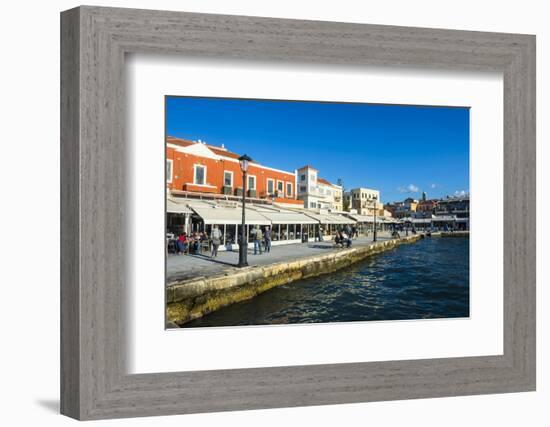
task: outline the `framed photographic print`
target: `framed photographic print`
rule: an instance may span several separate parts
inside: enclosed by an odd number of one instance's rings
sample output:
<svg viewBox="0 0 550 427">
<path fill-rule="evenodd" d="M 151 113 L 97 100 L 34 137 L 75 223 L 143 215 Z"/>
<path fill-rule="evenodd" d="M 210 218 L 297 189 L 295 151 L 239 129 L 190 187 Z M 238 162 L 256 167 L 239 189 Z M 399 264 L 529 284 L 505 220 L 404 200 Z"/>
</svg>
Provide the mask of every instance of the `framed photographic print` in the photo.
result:
<svg viewBox="0 0 550 427">
<path fill-rule="evenodd" d="M 61 413 L 81 420 L 525 391 L 535 390 L 535 37 L 528 35 L 442 30 L 83 6 L 62 13 L 61 116 L 62 124 Z"/>
</svg>

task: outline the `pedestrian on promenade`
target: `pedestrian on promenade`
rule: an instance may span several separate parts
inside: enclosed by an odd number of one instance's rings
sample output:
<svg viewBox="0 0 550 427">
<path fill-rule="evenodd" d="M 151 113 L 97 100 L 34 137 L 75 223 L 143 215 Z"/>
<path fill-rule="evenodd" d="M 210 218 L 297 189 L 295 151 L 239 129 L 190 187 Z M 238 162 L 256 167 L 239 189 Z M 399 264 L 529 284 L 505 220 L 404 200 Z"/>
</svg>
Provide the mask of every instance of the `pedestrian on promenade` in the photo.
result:
<svg viewBox="0 0 550 427">
<path fill-rule="evenodd" d="M 264 236 L 264 240 L 265 252 L 268 253 L 270 252 L 271 246 L 271 230 L 269 226 L 268 225 L 265 229 Z"/>
<path fill-rule="evenodd" d="M 181 232 L 177 240 L 177 244 L 178 254 L 180 254 L 185 253 L 188 244 L 187 241 L 187 236 L 185 232 L 182 233 Z"/>
<path fill-rule="evenodd" d="M 346 224 L 344 230 L 344 231 L 350 239 L 352 236 L 352 230 L 350 225 L 348 224 Z"/>
<path fill-rule="evenodd" d="M 335 242 L 336 246 L 339 246 L 343 248 L 345 239 L 344 240 L 344 235 L 343 231 L 339 230 L 336 233 L 335 238 Z"/>
<path fill-rule="evenodd" d="M 352 236 L 353 238 L 357 238 L 358 236 L 358 230 L 356 226 L 354 225 L 352 228 Z"/>
<path fill-rule="evenodd" d="M 351 235 L 345 232 L 343 232 L 341 233 L 342 241 L 342 246 L 345 241 L 346 244 L 346 248 L 348 248 L 351 246 L 352 242 Z"/>
<path fill-rule="evenodd" d="M 321 226 L 319 226 L 318 229 L 318 241 L 321 242 L 323 241 L 323 230 Z"/>
<path fill-rule="evenodd" d="M 221 243 L 222 234 L 217 225 L 215 225 L 213 229 L 211 234 L 212 242 L 211 257 L 213 258 L 217 257 L 218 251 L 218 249 Z"/>
<path fill-rule="evenodd" d="M 253 238 L 254 248 L 254 255 L 256 255 L 258 250 L 260 255 L 262 254 L 262 247 L 261 243 L 263 239 L 262 231 L 261 230 L 257 224 L 251 232 Z"/>
</svg>

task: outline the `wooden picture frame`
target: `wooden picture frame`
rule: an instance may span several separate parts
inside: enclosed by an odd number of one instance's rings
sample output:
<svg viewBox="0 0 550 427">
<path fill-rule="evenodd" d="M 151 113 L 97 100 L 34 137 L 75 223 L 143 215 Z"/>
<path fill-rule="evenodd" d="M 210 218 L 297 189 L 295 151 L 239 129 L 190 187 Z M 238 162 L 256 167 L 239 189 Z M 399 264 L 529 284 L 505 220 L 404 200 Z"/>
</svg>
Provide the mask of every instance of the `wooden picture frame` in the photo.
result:
<svg viewBox="0 0 550 427">
<path fill-rule="evenodd" d="M 61 13 L 61 412 L 78 420 L 191 413 L 495 393 L 535 390 L 535 37 L 531 35 L 492 33 L 173 12 L 83 6 Z M 124 59 L 126 53 L 156 53 L 201 57 L 253 59 L 348 65 L 412 66 L 454 70 L 490 70 L 504 73 L 504 320 L 503 355 L 416 360 L 128 375 L 126 369 L 125 289 L 128 265 L 125 259 L 125 239 L 122 233 L 125 218 L 126 156 L 124 121 Z"/>
</svg>

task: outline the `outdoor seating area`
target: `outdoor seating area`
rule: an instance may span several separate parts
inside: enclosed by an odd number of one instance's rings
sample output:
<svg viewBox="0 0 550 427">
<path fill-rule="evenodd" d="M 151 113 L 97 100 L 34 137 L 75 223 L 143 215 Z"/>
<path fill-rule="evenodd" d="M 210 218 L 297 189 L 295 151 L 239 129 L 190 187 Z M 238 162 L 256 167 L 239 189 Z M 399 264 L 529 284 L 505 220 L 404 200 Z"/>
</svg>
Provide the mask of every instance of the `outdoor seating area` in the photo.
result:
<svg viewBox="0 0 550 427">
<path fill-rule="evenodd" d="M 245 208 L 245 226 L 244 235 L 248 244 L 253 244 L 255 231 L 257 227 L 264 233 L 269 230 L 269 245 L 276 246 L 309 242 L 332 241 L 338 246 L 347 246 L 346 240 L 339 234 L 343 230 L 352 229 L 351 238 L 362 236 L 371 236 L 376 228 L 377 233 L 398 232 L 400 236 L 421 231 L 467 229 L 468 225 L 464 220 L 448 216 L 429 218 L 409 218 L 397 219 L 392 217 L 364 215 L 346 212 L 338 212 L 282 207 L 275 204 L 264 204 L 248 202 Z M 242 234 L 242 206 L 240 202 L 220 199 L 214 200 L 201 200 L 176 197 L 169 197 L 167 201 L 167 254 L 208 254 L 212 248 L 212 232 L 216 226 L 221 236 L 219 244 L 219 251 L 236 251 Z"/>
<path fill-rule="evenodd" d="M 188 235 L 184 232 L 179 235 L 175 235 L 169 232 L 166 237 L 167 253 L 177 255 L 184 254 L 182 255 L 193 254 L 201 254 L 208 253 L 210 250 L 212 242 L 206 233 L 193 233 Z"/>
</svg>

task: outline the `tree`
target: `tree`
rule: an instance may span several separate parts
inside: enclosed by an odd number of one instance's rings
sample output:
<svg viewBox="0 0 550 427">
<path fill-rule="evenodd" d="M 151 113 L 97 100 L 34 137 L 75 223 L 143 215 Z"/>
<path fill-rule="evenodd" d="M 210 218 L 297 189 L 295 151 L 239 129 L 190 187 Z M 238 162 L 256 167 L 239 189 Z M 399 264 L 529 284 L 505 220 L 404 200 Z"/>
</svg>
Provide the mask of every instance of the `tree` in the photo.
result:
<svg viewBox="0 0 550 427">
<path fill-rule="evenodd" d="M 343 199 L 343 211 L 349 212 L 350 205 L 349 201 L 345 196 Z"/>
</svg>

